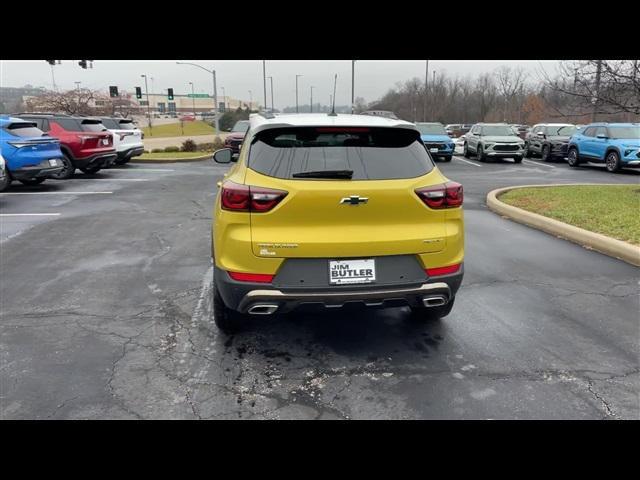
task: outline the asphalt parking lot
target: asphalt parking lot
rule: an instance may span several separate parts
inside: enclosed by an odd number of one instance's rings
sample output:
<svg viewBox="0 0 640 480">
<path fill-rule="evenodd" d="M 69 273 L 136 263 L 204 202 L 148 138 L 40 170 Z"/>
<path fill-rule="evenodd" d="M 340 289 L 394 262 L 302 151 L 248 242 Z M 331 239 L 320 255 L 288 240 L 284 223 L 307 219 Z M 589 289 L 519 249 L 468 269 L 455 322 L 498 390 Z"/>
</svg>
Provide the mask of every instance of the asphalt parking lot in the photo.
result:
<svg viewBox="0 0 640 480">
<path fill-rule="evenodd" d="M 211 321 L 211 281 L 210 236 L 212 204 L 218 182 L 226 169 L 209 162 L 163 165 L 132 164 L 63 182 L 48 181 L 40 187 L 15 186 L 0 195 L 0 419 L 55 419 L 119 418 L 312 419 L 640 419 L 639 316 L 639 268 L 499 217 L 485 208 L 485 195 L 490 189 L 511 185 L 579 182 L 640 184 L 640 171 L 627 171 L 614 175 L 593 167 L 572 169 L 562 162 L 547 164 L 531 158 L 518 165 L 511 162 L 483 163 L 457 156 L 451 163 L 438 163 L 447 176 L 464 184 L 466 233 L 465 278 L 451 315 L 438 322 L 411 324 L 404 309 L 373 310 L 326 315 L 294 315 L 252 318 L 247 332 L 228 337 L 219 333 Z"/>
</svg>

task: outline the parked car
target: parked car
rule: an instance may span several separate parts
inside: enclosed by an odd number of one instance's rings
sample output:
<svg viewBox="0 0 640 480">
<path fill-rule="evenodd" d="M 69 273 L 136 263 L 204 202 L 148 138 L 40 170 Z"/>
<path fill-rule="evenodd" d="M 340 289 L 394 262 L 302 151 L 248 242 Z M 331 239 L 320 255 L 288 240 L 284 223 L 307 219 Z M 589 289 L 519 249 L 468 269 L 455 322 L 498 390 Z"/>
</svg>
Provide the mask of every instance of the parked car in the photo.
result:
<svg viewBox="0 0 640 480">
<path fill-rule="evenodd" d="M 455 144 L 451 138 L 446 134 L 445 127 L 440 123 L 431 122 L 433 123 L 415 123 L 421 135 L 421 139 L 432 157 L 435 159 L 441 159 L 448 162 L 451 161 L 455 148 Z"/>
<path fill-rule="evenodd" d="M 574 133 L 569 140 L 567 159 L 570 166 L 577 167 L 584 162 L 602 165 L 604 164 L 607 170 L 612 173 L 628 167 L 636 168 L 640 167 L 640 123 L 593 123 Z"/>
<path fill-rule="evenodd" d="M 455 138 L 460 136 L 461 134 L 460 132 L 462 128 L 462 124 L 449 124 L 445 126 L 445 130 L 447 134 L 451 137 Z"/>
<path fill-rule="evenodd" d="M 398 118 L 395 114 L 394 112 L 381 110 L 368 110 L 370 111 L 365 111 L 360 113 L 360 115 L 382 116 L 383 117 L 392 119 L 396 119 Z"/>
<path fill-rule="evenodd" d="M 195 121 L 196 119 L 195 115 L 191 114 L 188 114 L 180 116 L 180 121 Z"/>
<path fill-rule="evenodd" d="M 58 138 L 63 155 L 64 169 L 59 173 L 52 176 L 57 179 L 68 179 L 74 174 L 76 168 L 87 174 L 97 173 L 100 169 L 109 167 L 116 161 L 117 155 L 113 145 L 113 136 L 104 126 L 99 119 L 84 117 L 76 117 L 62 114 L 24 113 L 16 116 L 36 123 L 39 128 L 53 137 Z"/>
<path fill-rule="evenodd" d="M 136 126 L 133 120 L 129 119 L 114 117 L 100 117 L 101 122 L 113 136 L 113 141 L 117 156 L 115 163 L 120 165 L 129 162 L 133 157 L 142 155 L 144 152 L 144 145 L 142 140 L 144 136 L 143 132 Z"/>
<path fill-rule="evenodd" d="M 74 117 L 62 114 L 26 113 L 17 115 L 21 118 L 35 122 L 41 130 L 60 140 L 60 148 L 63 154 L 64 170 L 52 177 L 59 179 L 71 178 L 77 168 L 83 172 L 91 174 L 97 173 L 100 169 L 110 167 L 116 161 L 117 155 L 113 145 L 113 136 L 105 127 L 99 119 L 84 117 Z"/>
<path fill-rule="evenodd" d="M 528 132 L 530 131 L 530 127 L 527 125 L 523 125 L 515 124 L 511 126 L 514 128 L 514 129 L 516 133 L 521 139 L 525 140 Z"/>
<path fill-rule="evenodd" d="M 250 121 L 248 120 L 242 120 L 236 122 L 234 126 L 231 130 L 229 135 L 225 138 L 224 143 L 224 148 L 230 148 L 234 155 L 239 155 L 241 146 L 245 137 L 246 133 L 249 129 Z"/>
<path fill-rule="evenodd" d="M 0 116 L 0 151 L 4 160 L 6 176 L 4 182 L 4 189 L 10 184 L 12 180 L 17 180 L 26 185 L 34 185 L 39 184 L 63 169 L 62 154 L 59 141 L 40 130 L 35 123 L 8 116 Z"/>
<path fill-rule="evenodd" d="M 565 158 L 567 154 L 569 139 L 577 130 L 575 125 L 563 123 L 551 123 L 547 124 L 536 124 L 525 137 L 525 157 L 540 155 L 543 161 L 550 161 L 557 158 Z"/>
<path fill-rule="evenodd" d="M 479 161 L 484 161 L 490 158 L 512 158 L 517 163 L 521 164 L 524 152 L 524 141 L 518 137 L 512 128 L 508 124 L 502 123 L 479 123 L 474 126 L 466 137 L 463 149 L 464 156 L 468 158 L 471 154 L 475 154 Z"/>
<path fill-rule="evenodd" d="M 332 309 L 346 306 L 381 307 L 409 305 L 416 319 L 445 317 L 451 310 L 463 276 L 463 191 L 461 185 L 446 178 L 428 155 L 415 125 L 404 121 L 375 116 L 306 114 L 269 118 L 253 116 L 247 136 L 252 149 L 244 149 L 222 183 L 215 202 L 212 251 L 214 265 L 213 317 L 220 330 L 228 332 L 242 325 L 245 314 L 266 315 L 302 308 Z M 232 150 L 222 149 L 214 153 L 214 161 L 225 165 L 232 161 Z"/>
<path fill-rule="evenodd" d="M 10 180 L 6 169 L 6 164 L 4 159 L 0 153 L 0 192 L 4 191 L 9 185 L 10 184 Z"/>
</svg>

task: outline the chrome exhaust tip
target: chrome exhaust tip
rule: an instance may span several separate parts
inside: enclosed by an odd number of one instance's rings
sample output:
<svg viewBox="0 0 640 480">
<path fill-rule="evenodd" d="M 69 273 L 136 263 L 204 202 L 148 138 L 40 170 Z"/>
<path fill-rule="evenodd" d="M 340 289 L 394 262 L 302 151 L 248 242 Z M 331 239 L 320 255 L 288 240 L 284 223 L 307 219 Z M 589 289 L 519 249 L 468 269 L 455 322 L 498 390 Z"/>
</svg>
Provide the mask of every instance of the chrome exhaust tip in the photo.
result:
<svg viewBox="0 0 640 480">
<path fill-rule="evenodd" d="M 254 315 L 270 315 L 274 313 L 278 309 L 278 305 L 272 304 L 256 304 L 248 309 L 248 313 Z"/>
<path fill-rule="evenodd" d="M 425 307 L 435 307 L 442 306 L 448 303 L 448 299 L 444 296 L 440 295 L 437 295 L 433 296 L 423 297 L 423 303 Z"/>
</svg>

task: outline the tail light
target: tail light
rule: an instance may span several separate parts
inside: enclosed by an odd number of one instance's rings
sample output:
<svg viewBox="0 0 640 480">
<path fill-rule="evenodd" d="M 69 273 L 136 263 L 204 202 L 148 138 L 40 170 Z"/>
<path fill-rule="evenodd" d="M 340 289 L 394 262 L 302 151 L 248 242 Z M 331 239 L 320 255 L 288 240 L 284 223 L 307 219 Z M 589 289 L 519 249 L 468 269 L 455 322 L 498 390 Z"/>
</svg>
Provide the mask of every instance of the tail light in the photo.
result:
<svg viewBox="0 0 640 480">
<path fill-rule="evenodd" d="M 260 187 L 237 184 L 228 180 L 222 185 L 221 198 L 222 208 L 226 210 L 252 212 L 260 213 L 272 210 L 289 193 L 285 191 Z"/>
<path fill-rule="evenodd" d="M 451 208 L 460 207 L 463 203 L 463 189 L 462 185 L 456 182 L 451 181 L 444 184 L 420 188 L 415 190 L 416 194 L 420 197 L 427 206 L 434 209 Z"/>
<path fill-rule="evenodd" d="M 271 283 L 275 275 L 265 274 L 248 273 L 234 272 L 229 271 L 228 273 L 231 278 L 237 281 L 251 282 L 260 283 Z"/>
<path fill-rule="evenodd" d="M 431 268 L 426 269 L 426 272 L 429 277 L 451 274 L 458 272 L 460 268 L 460 264 L 449 265 L 451 266 Z"/>
</svg>

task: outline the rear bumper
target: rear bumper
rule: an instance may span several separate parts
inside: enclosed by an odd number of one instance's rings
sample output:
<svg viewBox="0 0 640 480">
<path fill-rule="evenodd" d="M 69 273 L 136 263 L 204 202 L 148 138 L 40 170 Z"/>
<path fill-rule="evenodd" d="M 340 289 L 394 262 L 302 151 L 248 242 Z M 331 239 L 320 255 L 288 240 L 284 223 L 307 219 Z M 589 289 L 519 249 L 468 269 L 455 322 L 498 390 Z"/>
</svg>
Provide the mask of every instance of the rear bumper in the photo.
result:
<svg viewBox="0 0 640 480">
<path fill-rule="evenodd" d="M 87 168 L 100 166 L 101 168 L 105 168 L 110 166 L 116 161 L 117 157 L 115 150 L 109 153 L 100 153 L 83 158 L 73 158 L 73 165 L 77 168 Z"/>
<path fill-rule="evenodd" d="M 133 157 L 142 155 L 144 153 L 144 149 L 141 145 L 140 147 L 135 147 L 120 151 L 117 152 L 117 160 L 119 161 L 129 159 Z"/>
<path fill-rule="evenodd" d="M 44 168 L 40 166 L 29 167 L 25 167 L 17 169 L 11 171 L 11 177 L 16 180 L 24 180 L 36 178 L 46 178 L 53 174 L 57 173 L 63 170 L 64 167 L 62 165 L 58 167 L 50 167 Z"/>
<path fill-rule="evenodd" d="M 365 287 L 353 288 L 345 286 L 335 286 L 309 289 L 276 287 L 272 284 L 233 281 L 226 271 L 215 267 L 215 285 L 228 308 L 248 314 L 255 307 L 268 305 L 276 308 L 272 309 L 280 313 L 285 313 L 302 307 L 321 310 L 342 308 L 348 305 L 364 307 L 389 307 L 408 306 L 415 307 L 424 306 L 424 298 L 441 297 L 444 304 L 448 303 L 457 293 L 463 278 L 463 265 L 456 274 L 429 278 L 419 282 L 405 285 L 369 285 Z"/>
</svg>

